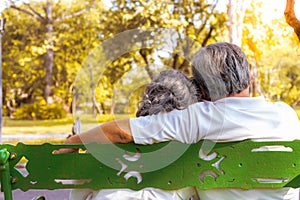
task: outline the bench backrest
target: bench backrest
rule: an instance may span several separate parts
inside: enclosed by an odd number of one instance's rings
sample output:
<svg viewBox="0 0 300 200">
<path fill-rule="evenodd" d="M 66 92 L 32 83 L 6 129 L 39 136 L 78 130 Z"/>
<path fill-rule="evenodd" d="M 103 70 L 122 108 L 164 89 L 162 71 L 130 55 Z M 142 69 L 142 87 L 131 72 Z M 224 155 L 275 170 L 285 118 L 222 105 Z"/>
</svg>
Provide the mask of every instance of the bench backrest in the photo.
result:
<svg viewBox="0 0 300 200">
<path fill-rule="evenodd" d="M 169 142 L 152 145 L 120 144 L 101 144 L 71 145 L 55 145 L 46 143 L 41 145 L 27 145 L 20 143 L 16 145 L 2 144 L 0 154 L 1 187 L 5 194 L 5 199 L 12 199 L 10 190 L 19 189 L 25 191 L 32 189 L 91 188 L 95 190 L 109 188 L 129 188 L 137 190 L 147 187 L 154 187 L 166 190 L 172 190 L 192 186 L 196 186 L 205 190 L 215 188 L 240 188 L 244 189 L 263 188 L 300 187 L 300 141 L 282 142 L 255 142 L 247 140 L 239 142 L 216 143 L 205 141 L 189 145 L 176 142 Z M 54 151 L 62 148 L 78 148 L 89 151 L 83 153 L 61 154 L 54 154 Z M 24 163 L 25 167 L 22 172 L 18 169 L 19 163 Z"/>
</svg>

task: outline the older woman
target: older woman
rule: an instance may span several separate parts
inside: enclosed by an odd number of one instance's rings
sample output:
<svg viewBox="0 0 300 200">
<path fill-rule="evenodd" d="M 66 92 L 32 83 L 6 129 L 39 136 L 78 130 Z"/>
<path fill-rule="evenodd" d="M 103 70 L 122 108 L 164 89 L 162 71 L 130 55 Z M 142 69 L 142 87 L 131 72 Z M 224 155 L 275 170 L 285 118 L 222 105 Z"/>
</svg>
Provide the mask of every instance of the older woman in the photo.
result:
<svg viewBox="0 0 300 200">
<path fill-rule="evenodd" d="M 139 105 L 138 111 L 136 113 L 136 117 L 151 115 L 165 112 L 169 112 L 175 109 L 181 110 L 186 108 L 190 105 L 195 103 L 201 100 L 201 94 L 195 84 L 195 80 L 187 77 L 187 75 L 180 71 L 172 69 L 170 70 L 161 71 L 157 77 L 148 85 L 146 87 L 142 100 Z M 190 186 L 189 188 L 185 188 L 175 191 L 165 191 L 154 188 L 146 188 L 139 191 L 135 191 L 128 189 L 107 189 L 98 191 L 78 190 L 73 191 L 71 195 L 71 199 L 76 200 L 90 199 L 97 200 L 113 200 L 117 199 L 126 200 L 142 200 L 146 199 L 150 200 L 159 199 L 163 200 L 168 199 L 186 199 L 184 200 L 193 199 L 198 199 L 195 188 Z"/>
</svg>

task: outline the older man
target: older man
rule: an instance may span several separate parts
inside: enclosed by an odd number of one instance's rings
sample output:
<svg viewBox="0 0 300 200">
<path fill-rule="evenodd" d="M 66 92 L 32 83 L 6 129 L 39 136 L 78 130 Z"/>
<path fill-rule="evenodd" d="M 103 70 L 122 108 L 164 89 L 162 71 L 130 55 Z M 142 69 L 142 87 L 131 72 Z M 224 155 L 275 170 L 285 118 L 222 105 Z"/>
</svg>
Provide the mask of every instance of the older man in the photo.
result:
<svg viewBox="0 0 300 200">
<path fill-rule="evenodd" d="M 112 142 L 115 143 L 127 143 L 133 141 L 138 144 L 151 144 L 165 141 L 176 140 L 185 143 L 195 143 L 201 140 L 209 139 L 218 142 L 236 141 L 245 139 L 268 140 L 289 140 L 300 139 L 298 118 L 295 112 L 287 104 L 280 102 L 273 103 L 267 101 L 262 97 L 251 97 L 249 92 L 250 80 L 249 64 L 244 53 L 238 46 L 228 43 L 214 43 L 203 48 L 196 54 L 192 62 L 192 69 L 194 78 L 202 90 L 211 100 L 196 103 L 183 110 L 174 110 L 170 112 L 161 113 L 154 115 L 136 118 L 112 121 L 101 125 L 80 135 L 70 137 L 65 143 L 97 142 L 102 143 Z M 282 189 L 259 189 L 246 191 L 237 189 L 198 191 L 200 199 L 294 199 L 299 199 L 299 189 L 284 188 Z"/>
</svg>

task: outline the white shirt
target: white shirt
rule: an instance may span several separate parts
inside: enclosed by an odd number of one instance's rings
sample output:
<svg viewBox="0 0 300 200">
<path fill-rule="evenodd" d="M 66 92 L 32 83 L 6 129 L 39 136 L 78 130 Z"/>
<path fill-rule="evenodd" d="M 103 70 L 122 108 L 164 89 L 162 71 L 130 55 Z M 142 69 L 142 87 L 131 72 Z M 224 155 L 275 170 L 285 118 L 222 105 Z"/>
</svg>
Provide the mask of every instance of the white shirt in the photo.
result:
<svg viewBox="0 0 300 200">
<path fill-rule="evenodd" d="M 216 142 L 224 142 L 248 139 L 267 140 L 271 141 L 280 140 L 284 141 L 289 140 L 300 139 L 299 123 L 298 118 L 293 109 L 286 104 L 281 102 L 274 103 L 266 102 L 263 97 L 250 98 L 242 97 L 230 97 L 213 102 L 207 101 L 194 104 L 183 110 L 174 110 L 168 113 L 162 113 L 155 115 L 130 119 L 130 127 L 135 143 L 140 144 L 151 144 L 164 141 L 175 140 L 185 143 L 196 143 L 201 140 L 206 139 L 212 140 Z M 71 199 L 116 200 L 156 200 L 181 199 L 188 200 L 191 196 L 195 194 L 195 188 L 191 187 L 175 191 L 165 191 L 154 188 L 146 188 L 139 191 L 135 191 L 128 189 L 107 189 L 93 192 L 85 190 L 73 191 Z M 247 190 L 247 191 L 236 189 L 225 190 L 221 189 L 213 190 L 204 190 L 196 189 L 201 200 L 272 200 L 276 199 L 293 200 L 299 200 L 299 189 L 282 188 L 274 190 L 270 189 Z"/>
<path fill-rule="evenodd" d="M 157 115 L 148 116 L 130 119 L 130 127 L 135 143 L 140 144 L 151 144 L 164 141 L 175 140 L 185 143 L 196 143 L 201 140 L 206 139 L 218 142 L 238 141 L 248 139 L 252 139 L 267 140 L 271 141 L 280 140 L 284 141 L 289 140 L 300 139 L 299 123 L 298 118 L 294 110 L 289 106 L 282 102 L 266 102 L 263 97 L 227 97 L 214 102 L 207 101 L 193 104 L 184 110 L 174 110 L 168 113 L 164 113 Z"/>
<path fill-rule="evenodd" d="M 142 190 L 136 191 L 128 189 L 105 189 L 97 191 L 96 191 L 81 189 L 72 190 L 70 198 L 72 200 L 189 200 L 192 196 L 194 197 L 190 199 L 192 200 L 198 200 L 195 188 L 189 187 L 191 188 L 186 188 L 176 191 L 165 191 L 155 188 L 146 188 Z"/>
<path fill-rule="evenodd" d="M 175 140 L 185 143 L 195 143 L 201 140 L 206 139 L 212 140 L 216 142 L 223 142 L 243 140 L 248 139 L 272 141 L 279 140 L 283 141 L 300 139 L 299 122 L 298 118 L 294 110 L 286 104 L 281 102 L 266 102 L 263 97 L 229 97 L 213 102 L 206 101 L 197 103 L 190 106 L 184 110 L 174 110 L 169 113 L 162 113 L 162 114 L 130 119 L 130 127 L 135 143 L 140 144 L 151 144 L 164 141 Z M 230 200 L 239 199 L 255 199 L 259 200 L 268 199 L 282 199 L 299 200 L 299 190 L 290 188 L 274 189 L 268 189 L 264 190 L 260 189 L 244 191 L 236 189 L 225 190 L 221 189 L 204 191 L 197 188 L 200 200 L 205 200 L 226 199 Z"/>
</svg>

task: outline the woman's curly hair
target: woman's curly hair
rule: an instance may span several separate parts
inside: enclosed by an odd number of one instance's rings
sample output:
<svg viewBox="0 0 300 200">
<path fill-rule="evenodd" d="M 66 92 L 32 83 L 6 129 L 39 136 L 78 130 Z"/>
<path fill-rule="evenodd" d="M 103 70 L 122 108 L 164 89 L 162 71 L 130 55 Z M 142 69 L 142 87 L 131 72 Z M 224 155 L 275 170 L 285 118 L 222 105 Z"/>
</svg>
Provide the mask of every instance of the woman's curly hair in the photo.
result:
<svg viewBox="0 0 300 200">
<path fill-rule="evenodd" d="M 141 116 L 145 116 L 154 114 L 158 114 L 160 112 L 168 112 L 174 109 L 179 109 L 179 110 L 187 108 L 190 105 L 199 101 L 200 101 L 201 97 L 200 93 L 196 86 L 193 79 L 189 79 L 184 73 L 178 70 L 165 70 L 160 73 L 146 88 L 144 93 L 143 98 L 139 105 L 139 108 L 136 114 L 137 117 Z"/>
</svg>

